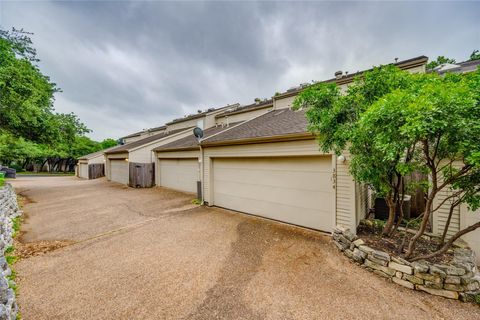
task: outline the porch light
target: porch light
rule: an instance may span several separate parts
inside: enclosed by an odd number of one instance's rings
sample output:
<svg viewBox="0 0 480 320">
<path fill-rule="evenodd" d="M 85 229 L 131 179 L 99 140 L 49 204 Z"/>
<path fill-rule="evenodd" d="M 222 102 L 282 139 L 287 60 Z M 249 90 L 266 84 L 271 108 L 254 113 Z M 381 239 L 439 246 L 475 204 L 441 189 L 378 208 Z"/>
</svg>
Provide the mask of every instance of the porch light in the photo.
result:
<svg viewBox="0 0 480 320">
<path fill-rule="evenodd" d="M 346 161 L 346 158 L 343 154 L 337 157 L 338 161 L 342 162 L 342 163 Z"/>
</svg>

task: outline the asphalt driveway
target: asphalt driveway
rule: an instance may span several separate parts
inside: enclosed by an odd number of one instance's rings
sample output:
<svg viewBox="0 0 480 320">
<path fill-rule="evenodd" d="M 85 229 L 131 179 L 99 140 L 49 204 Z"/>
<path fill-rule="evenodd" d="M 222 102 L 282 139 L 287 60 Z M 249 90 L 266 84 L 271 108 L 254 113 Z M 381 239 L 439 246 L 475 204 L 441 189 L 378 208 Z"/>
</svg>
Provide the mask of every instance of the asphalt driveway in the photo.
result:
<svg viewBox="0 0 480 320">
<path fill-rule="evenodd" d="M 18 274 L 20 308 L 24 319 L 220 319 L 406 319 L 480 319 L 480 307 L 412 291 L 388 282 L 356 266 L 338 252 L 326 235 L 216 208 L 197 207 L 190 204 L 193 196 L 160 188 L 146 189 L 131 189 L 101 179 L 90 181 L 69 177 L 24 177 L 12 182 L 17 191 L 26 197 L 26 220 L 22 227 L 22 245 L 60 241 L 65 244 L 53 250 L 46 250 L 20 260 L 15 267 Z"/>
</svg>

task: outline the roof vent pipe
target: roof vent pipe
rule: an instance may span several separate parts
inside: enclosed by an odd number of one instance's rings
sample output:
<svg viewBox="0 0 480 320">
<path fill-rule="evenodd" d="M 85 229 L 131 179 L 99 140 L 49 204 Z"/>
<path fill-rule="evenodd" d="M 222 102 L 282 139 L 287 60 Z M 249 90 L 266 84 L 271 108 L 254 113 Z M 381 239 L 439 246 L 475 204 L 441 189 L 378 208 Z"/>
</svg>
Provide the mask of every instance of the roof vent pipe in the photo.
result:
<svg viewBox="0 0 480 320">
<path fill-rule="evenodd" d="M 335 71 L 335 75 L 334 73 L 336 79 L 341 79 L 343 74 L 343 72 L 341 71 L 337 71 L 336 73 Z"/>
</svg>

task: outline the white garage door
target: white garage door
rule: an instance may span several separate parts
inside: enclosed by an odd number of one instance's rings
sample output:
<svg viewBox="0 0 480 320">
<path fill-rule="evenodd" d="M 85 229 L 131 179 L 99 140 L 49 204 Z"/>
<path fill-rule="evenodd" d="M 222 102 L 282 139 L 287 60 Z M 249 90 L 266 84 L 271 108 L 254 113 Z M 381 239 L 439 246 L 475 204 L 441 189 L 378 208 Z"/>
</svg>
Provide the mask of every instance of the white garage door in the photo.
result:
<svg viewBox="0 0 480 320">
<path fill-rule="evenodd" d="M 335 216 L 334 209 L 334 190 L 332 186 L 332 161 L 330 156 L 322 157 L 242 158 L 214 158 L 213 163 L 213 197 L 214 205 L 302 226 L 325 231 L 331 231 L 334 225 Z"/>
<path fill-rule="evenodd" d="M 198 159 L 194 158 L 195 159 L 160 159 L 159 164 L 160 184 L 161 186 L 187 192 L 197 192 L 197 182 L 199 175 L 199 168 Z"/>
<path fill-rule="evenodd" d="M 122 160 L 110 160 L 110 175 L 111 181 L 118 182 L 124 184 L 128 184 L 129 180 L 129 165 L 128 161 Z"/>
<path fill-rule="evenodd" d="M 84 163 L 80 163 L 79 166 L 78 173 L 79 171 L 79 177 L 81 178 L 88 179 L 88 164 Z"/>
</svg>

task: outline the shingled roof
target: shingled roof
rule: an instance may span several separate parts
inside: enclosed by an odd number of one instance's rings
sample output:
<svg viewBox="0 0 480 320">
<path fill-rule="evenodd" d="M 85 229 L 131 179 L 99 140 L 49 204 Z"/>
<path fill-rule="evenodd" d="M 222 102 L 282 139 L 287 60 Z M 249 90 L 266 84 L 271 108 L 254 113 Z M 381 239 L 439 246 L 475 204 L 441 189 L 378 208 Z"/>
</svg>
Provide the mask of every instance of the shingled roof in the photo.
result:
<svg viewBox="0 0 480 320">
<path fill-rule="evenodd" d="M 111 149 L 104 153 L 112 154 L 117 153 L 119 153 L 128 152 L 133 149 L 149 143 L 158 140 L 165 138 L 179 132 L 191 129 L 191 128 L 185 129 L 187 128 L 181 128 L 183 129 L 179 129 L 166 132 L 163 132 L 129 143 Z"/>
<path fill-rule="evenodd" d="M 201 145 L 207 145 L 227 143 L 233 143 L 246 140 L 252 140 L 264 138 L 284 136 L 293 136 L 312 137 L 314 136 L 307 131 L 307 126 L 308 122 L 305 116 L 305 112 L 302 110 L 295 111 L 288 109 L 282 109 L 278 110 L 274 110 L 239 125 L 231 128 L 221 133 L 202 140 Z"/>
<path fill-rule="evenodd" d="M 158 151 L 160 152 L 178 150 L 198 150 L 199 146 L 198 142 L 192 131 L 192 135 L 183 138 L 164 145 L 156 148 L 152 151 Z M 205 139 L 213 135 L 221 132 L 233 127 L 234 126 L 239 124 L 242 122 L 231 123 L 229 126 L 218 126 L 210 128 L 204 130 L 204 134 L 203 139 Z"/>
<path fill-rule="evenodd" d="M 89 160 L 98 156 L 102 155 L 106 152 L 112 149 L 117 147 L 118 146 L 113 146 L 115 147 L 112 147 L 105 149 L 92 153 L 79 157 L 78 160 Z"/>
</svg>

